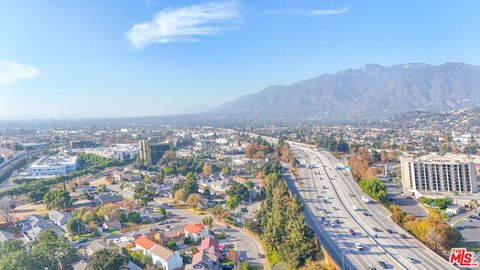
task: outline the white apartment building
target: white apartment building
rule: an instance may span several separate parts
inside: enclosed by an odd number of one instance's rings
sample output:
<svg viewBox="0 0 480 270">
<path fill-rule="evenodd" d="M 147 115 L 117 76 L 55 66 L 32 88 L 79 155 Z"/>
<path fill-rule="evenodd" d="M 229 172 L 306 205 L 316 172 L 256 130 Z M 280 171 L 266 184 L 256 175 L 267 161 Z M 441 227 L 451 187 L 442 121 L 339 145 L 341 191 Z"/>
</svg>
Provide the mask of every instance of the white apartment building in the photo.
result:
<svg viewBox="0 0 480 270">
<path fill-rule="evenodd" d="M 121 160 L 119 161 L 135 159 L 136 157 L 139 153 L 139 146 L 136 144 L 118 144 L 116 145 L 111 147 L 95 148 L 91 148 L 85 149 L 85 153 L 89 153 L 97 155 L 106 158 L 111 158 Z"/>
<path fill-rule="evenodd" d="M 427 194 L 469 194 L 478 193 L 478 187 L 477 168 L 480 168 L 480 158 L 476 156 L 461 155 L 453 154 L 443 155 L 432 154 L 424 156 L 416 157 L 409 155 L 404 155 L 400 157 L 403 188 L 405 193 L 412 193 L 418 197 Z"/>
<path fill-rule="evenodd" d="M 46 156 L 41 158 L 35 162 L 29 167 L 26 175 L 23 175 L 27 178 L 49 178 L 67 174 L 76 171 L 77 167 L 77 156 L 58 155 L 56 156 Z"/>
</svg>

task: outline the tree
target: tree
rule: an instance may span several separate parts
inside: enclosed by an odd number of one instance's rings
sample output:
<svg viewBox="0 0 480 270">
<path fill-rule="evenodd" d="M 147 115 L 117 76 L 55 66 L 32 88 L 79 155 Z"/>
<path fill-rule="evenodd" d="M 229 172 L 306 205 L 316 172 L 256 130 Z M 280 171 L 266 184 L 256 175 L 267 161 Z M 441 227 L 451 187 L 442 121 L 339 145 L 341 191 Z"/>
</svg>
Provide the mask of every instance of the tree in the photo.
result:
<svg viewBox="0 0 480 270">
<path fill-rule="evenodd" d="M 107 191 L 107 188 L 105 184 L 101 184 L 98 188 L 98 192 L 101 193 L 103 193 Z"/>
<path fill-rule="evenodd" d="M 142 219 L 140 214 L 137 212 L 129 212 L 127 215 L 127 219 L 128 221 L 136 224 L 140 224 L 142 223 Z"/>
<path fill-rule="evenodd" d="M 135 188 L 134 193 L 134 198 L 138 201 L 140 205 L 147 205 L 149 201 L 150 202 L 153 201 L 155 194 L 155 192 L 147 188 L 146 187 L 144 184 L 140 184 Z"/>
<path fill-rule="evenodd" d="M 225 222 L 225 219 L 230 216 L 230 211 L 220 205 L 215 205 L 211 210 L 212 215 L 213 215 L 216 220 Z"/>
<path fill-rule="evenodd" d="M 55 209 L 62 210 L 66 209 L 71 206 L 72 201 L 69 192 L 65 190 L 61 189 L 62 190 L 52 190 L 48 192 L 44 195 L 43 200 L 47 205 L 48 210 L 49 209 Z"/>
<path fill-rule="evenodd" d="M 94 253 L 92 257 L 88 266 L 88 269 L 95 270 L 108 270 L 121 269 L 122 265 L 126 264 L 126 259 L 120 254 L 113 250 L 109 249 L 104 249 Z"/>
<path fill-rule="evenodd" d="M 208 176 L 209 175 L 212 173 L 212 167 L 211 163 L 207 161 L 208 162 L 205 162 L 202 170 L 203 174 Z"/>
<path fill-rule="evenodd" d="M 161 161 L 164 164 L 171 163 L 169 162 L 174 162 L 176 158 L 176 154 L 175 151 L 171 150 L 167 150 L 163 155 Z"/>
<path fill-rule="evenodd" d="M 38 262 L 45 268 L 52 269 L 56 269 L 58 265 L 63 269 L 67 262 L 71 261 L 75 256 L 75 251 L 65 237 L 57 237 L 55 233 L 51 230 L 46 230 L 41 232 L 37 237 L 37 241 L 31 248 L 33 254 Z"/>
<path fill-rule="evenodd" d="M 211 196 L 211 192 L 209 188 L 205 188 L 203 192 L 203 195 L 207 197 L 210 197 Z"/>
<path fill-rule="evenodd" d="M 72 218 L 68 220 L 66 225 L 68 232 L 72 235 L 81 235 L 85 234 L 85 228 L 86 230 L 84 223 L 77 218 Z"/>
<path fill-rule="evenodd" d="M 26 247 L 21 241 L 17 240 L 8 240 L 0 244 L 0 269 L 9 270 L 22 270 L 39 269 L 41 266 L 36 263 L 34 258 L 26 251 Z"/>
<path fill-rule="evenodd" d="M 241 213 L 244 214 L 248 213 L 248 208 L 246 207 L 242 207 L 240 210 Z"/>
<path fill-rule="evenodd" d="M 226 204 L 229 208 L 233 210 L 239 206 L 240 202 L 240 200 L 238 196 L 236 195 L 229 197 L 226 202 Z"/>
<path fill-rule="evenodd" d="M 237 196 L 239 200 L 240 201 L 244 201 L 248 199 L 250 194 L 250 193 L 247 186 L 243 184 L 235 182 L 235 183 L 230 186 L 230 187 L 226 192 L 227 195 L 232 196 Z"/>
<path fill-rule="evenodd" d="M 206 217 L 205 216 L 202 220 L 202 223 L 207 227 L 210 229 L 212 228 L 213 222 L 214 221 L 212 217 L 210 216 Z"/>
<path fill-rule="evenodd" d="M 161 216 L 166 216 L 166 209 L 162 207 L 159 207 L 161 208 L 157 208 L 159 209 L 157 210 L 159 214 L 163 215 Z"/>
<path fill-rule="evenodd" d="M 174 195 L 174 199 L 176 202 L 180 202 L 185 203 L 186 201 L 187 194 L 184 188 L 181 188 L 176 191 L 175 191 Z"/>
<path fill-rule="evenodd" d="M 194 193 L 198 193 L 198 184 L 196 179 L 196 175 L 191 172 L 188 172 L 186 176 L 185 189 L 187 196 Z"/>
<path fill-rule="evenodd" d="M 247 261 L 242 261 L 244 262 L 239 262 L 235 267 L 235 269 L 242 270 L 252 270 L 256 269 L 252 264 L 251 262 Z"/>
<path fill-rule="evenodd" d="M 231 171 L 231 170 L 228 166 L 224 166 L 221 170 L 221 173 L 223 176 L 230 175 Z"/>
<path fill-rule="evenodd" d="M 201 195 L 197 194 L 192 194 L 188 196 L 187 200 L 187 204 L 193 208 L 195 210 L 197 210 L 201 205 L 202 199 Z"/>
</svg>

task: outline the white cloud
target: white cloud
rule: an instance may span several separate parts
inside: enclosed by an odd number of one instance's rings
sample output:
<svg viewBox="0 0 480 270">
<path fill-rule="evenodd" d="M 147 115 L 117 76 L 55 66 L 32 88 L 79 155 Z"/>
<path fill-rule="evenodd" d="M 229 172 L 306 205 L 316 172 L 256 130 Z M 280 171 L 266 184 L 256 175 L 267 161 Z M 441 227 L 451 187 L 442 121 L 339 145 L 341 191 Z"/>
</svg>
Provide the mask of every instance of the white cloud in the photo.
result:
<svg viewBox="0 0 480 270">
<path fill-rule="evenodd" d="M 350 7 L 344 7 L 346 8 L 338 9 L 327 9 L 305 10 L 301 9 L 289 10 L 271 10 L 267 11 L 268 14 L 277 15 L 287 15 L 308 16 L 314 16 L 331 15 L 335 15 L 342 14 L 348 11 Z"/>
<path fill-rule="evenodd" d="M 185 42 L 193 42 L 198 40 L 197 36 L 208 35 L 214 35 L 224 31 L 232 30 L 240 23 L 239 4 L 235 1 L 222 2 L 224 3 L 216 2 L 208 3 L 178 8 L 168 8 L 161 11 L 156 14 L 151 22 L 147 22 L 133 25 L 131 29 L 126 34 L 126 36 L 134 47 L 141 48 L 154 43 Z"/>
<path fill-rule="evenodd" d="M 5 61 L 0 61 L 0 85 L 5 84 L 12 83 L 19 80 L 33 78 L 38 74 L 38 70 L 33 67 L 28 66 L 13 62 Z"/>
</svg>

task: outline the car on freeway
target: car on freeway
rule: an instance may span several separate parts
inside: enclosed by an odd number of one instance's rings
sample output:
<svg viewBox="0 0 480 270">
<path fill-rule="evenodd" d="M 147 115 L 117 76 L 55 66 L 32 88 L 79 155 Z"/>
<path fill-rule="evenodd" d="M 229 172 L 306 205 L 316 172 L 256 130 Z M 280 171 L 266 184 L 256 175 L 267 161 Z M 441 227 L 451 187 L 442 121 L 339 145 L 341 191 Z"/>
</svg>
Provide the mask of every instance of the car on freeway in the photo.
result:
<svg viewBox="0 0 480 270">
<path fill-rule="evenodd" d="M 388 269 L 388 265 L 383 261 L 378 261 L 379 265 L 384 269 Z"/>
<path fill-rule="evenodd" d="M 366 212 L 361 213 L 365 216 L 369 216 L 369 214 L 370 213 Z"/>
<path fill-rule="evenodd" d="M 472 220 L 468 218 L 464 218 L 464 221 L 467 222 L 472 222 Z"/>
<path fill-rule="evenodd" d="M 330 225 L 332 227 L 336 227 L 336 223 L 335 222 L 331 222 Z"/>
<path fill-rule="evenodd" d="M 379 232 L 382 230 L 380 230 L 376 227 L 372 227 L 372 228 L 375 232 Z"/>
<path fill-rule="evenodd" d="M 352 207 L 353 210 L 356 211 L 358 210 L 358 207 L 354 204 Z"/>
<path fill-rule="evenodd" d="M 322 223 L 324 226 L 328 226 L 330 223 L 328 221 L 324 220 Z"/>
<path fill-rule="evenodd" d="M 387 232 L 391 234 L 394 232 L 390 229 L 386 229 Z"/>
<path fill-rule="evenodd" d="M 408 237 L 404 234 L 400 234 L 400 237 L 403 239 L 407 239 Z"/>
<path fill-rule="evenodd" d="M 352 235 L 355 235 L 355 231 L 353 229 L 349 229 L 349 233 Z"/>
<path fill-rule="evenodd" d="M 367 269 L 369 270 L 377 270 L 376 267 L 375 267 L 372 266 Z"/>
<path fill-rule="evenodd" d="M 363 250 L 363 246 L 359 243 L 355 243 L 354 245 L 357 250 Z"/>
<path fill-rule="evenodd" d="M 340 221 L 337 219 L 335 219 L 335 223 L 338 224 L 340 224 Z"/>
</svg>

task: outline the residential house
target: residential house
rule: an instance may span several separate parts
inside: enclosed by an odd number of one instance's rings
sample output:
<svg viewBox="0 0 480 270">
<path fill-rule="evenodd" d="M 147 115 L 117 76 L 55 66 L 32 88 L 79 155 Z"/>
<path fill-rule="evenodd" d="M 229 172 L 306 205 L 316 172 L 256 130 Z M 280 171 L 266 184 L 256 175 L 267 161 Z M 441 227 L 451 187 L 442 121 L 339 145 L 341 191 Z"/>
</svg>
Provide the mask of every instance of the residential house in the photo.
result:
<svg viewBox="0 0 480 270">
<path fill-rule="evenodd" d="M 103 242 L 99 240 L 96 240 L 92 242 L 84 249 L 84 256 L 89 257 L 90 257 L 96 252 L 107 248 L 107 247 Z"/>
<path fill-rule="evenodd" d="M 62 234 L 59 228 L 49 223 L 44 219 L 41 217 L 37 215 L 30 215 L 20 222 L 21 231 L 23 235 L 26 242 L 29 242 L 35 240 L 40 233 L 45 230 L 53 230 L 56 235 L 60 235 Z"/>
<path fill-rule="evenodd" d="M 102 194 L 98 195 L 98 199 L 101 204 L 114 203 L 118 202 L 123 201 L 123 197 L 117 195 L 113 195 L 105 193 L 106 194 Z"/>
<path fill-rule="evenodd" d="M 5 231 L 0 231 L 0 243 L 2 243 L 6 241 L 15 239 L 14 235 L 9 232 Z"/>
<path fill-rule="evenodd" d="M 110 221 L 107 221 L 103 223 L 102 227 L 104 231 L 112 231 L 119 230 L 123 227 L 122 226 L 119 220 L 114 220 Z"/>
<path fill-rule="evenodd" d="M 201 223 L 195 224 L 189 223 L 191 224 L 186 225 L 184 229 L 185 237 L 193 240 L 196 242 L 198 242 L 208 237 L 209 237 L 209 233 L 205 228 L 205 226 Z"/>
<path fill-rule="evenodd" d="M 218 270 L 220 265 L 220 263 L 218 257 L 212 254 L 205 250 L 197 252 L 194 256 L 193 256 L 191 264 L 186 265 L 185 270 Z"/>
<path fill-rule="evenodd" d="M 184 227 L 182 226 L 176 226 L 178 227 L 170 228 L 169 230 L 156 233 L 154 237 L 156 241 L 164 245 L 166 245 L 169 241 L 173 241 L 178 244 L 182 244 L 183 243 L 185 238 Z"/>
<path fill-rule="evenodd" d="M 197 249 L 200 251 L 205 251 L 209 252 L 209 253 L 217 256 L 218 257 L 220 255 L 219 242 L 212 237 L 210 236 L 202 240 L 200 247 Z"/>
<path fill-rule="evenodd" d="M 51 221 L 57 226 L 61 228 L 62 228 L 62 230 L 66 231 L 66 226 L 65 226 L 69 219 L 73 217 L 72 216 L 70 213 L 66 212 L 61 212 L 56 210 L 52 210 L 48 212 L 48 215 Z"/>
<path fill-rule="evenodd" d="M 82 260 L 80 260 L 80 261 L 73 264 L 72 265 L 73 269 L 76 270 L 86 270 L 88 266 L 88 263 L 86 261 Z"/>
<path fill-rule="evenodd" d="M 171 270 L 181 268 L 183 267 L 183 260 L 178 251 L 173 251 L 163 246 L 158 244 L 144 236 L 139 236 L 135 241 L 135 245 L 137 249 L 142 251 L 146 256 L 150 256 L 152 258 L 152 262 L 156 265 L 161 267 L 166 270 Z"/>
</svg>

